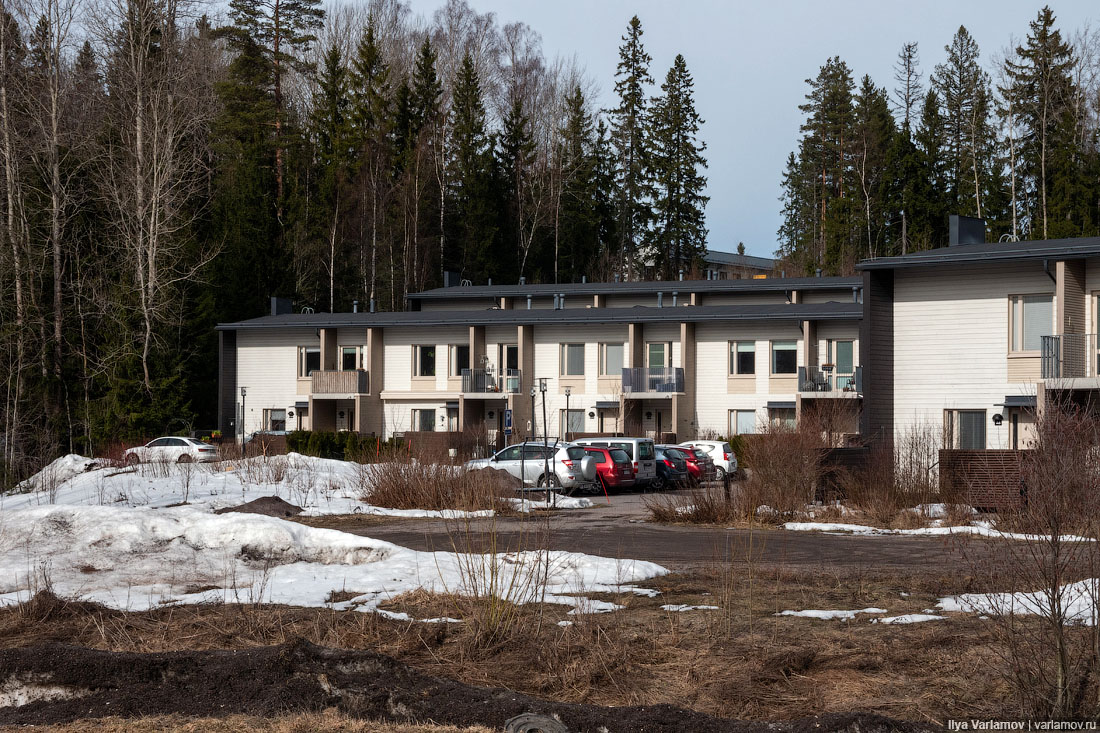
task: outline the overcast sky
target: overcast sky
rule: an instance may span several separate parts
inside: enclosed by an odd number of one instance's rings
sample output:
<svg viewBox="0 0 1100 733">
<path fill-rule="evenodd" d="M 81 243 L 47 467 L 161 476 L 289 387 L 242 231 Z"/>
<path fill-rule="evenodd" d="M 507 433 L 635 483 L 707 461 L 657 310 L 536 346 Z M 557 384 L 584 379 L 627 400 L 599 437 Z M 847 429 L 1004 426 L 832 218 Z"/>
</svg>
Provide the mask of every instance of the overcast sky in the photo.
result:
<svg viewBox="0 0 1100 733">
<path fill-rule="evenodd" d="M 750 3 L 703 0 L 467 0 L 480 12 L 494 12 L 501 24 L 522 20 L 542 35 L 545 56 L 575 56 L 602 88 L 601 106 L 611 106 L 618 47 L 630 16 L 637 14 L 642 22 L 645 47 L 653 58 L 651 73 L 659 85 L 677 53 L 683 54 L 694 77 L 697 105 L 705 121 L 702 131 L 709 167 L 707 223 L 711 248 L 731 251 L 743 240 L 748 253 L 769 257 L 776 249 L 776 231 L 780 223 L 780 181 L 786 157 L 796 147 L 802 117 L 797 108 L 808 90 L 804 79 L 815 76 L 825 59 L 838 54 L 851 68 L 857 82 L 866 73 L 880 86 L 894 87 L 892 66 L 903 42 L 918 41 L 925 82 L 959 25 L 965 25 L 979 44 L 986 64 L 1015 38 L 1019 43 L 1042 4 L 1034 0 L 909 0 L 758 0 Z M 1064 36 L 1091 20 L 1100 25 L 1100 4 L 1094 0 L 1051 1 Z M 442 3 L 437 0 L 410 0 L 414 12 L 428 16 Z"/>
</svg>

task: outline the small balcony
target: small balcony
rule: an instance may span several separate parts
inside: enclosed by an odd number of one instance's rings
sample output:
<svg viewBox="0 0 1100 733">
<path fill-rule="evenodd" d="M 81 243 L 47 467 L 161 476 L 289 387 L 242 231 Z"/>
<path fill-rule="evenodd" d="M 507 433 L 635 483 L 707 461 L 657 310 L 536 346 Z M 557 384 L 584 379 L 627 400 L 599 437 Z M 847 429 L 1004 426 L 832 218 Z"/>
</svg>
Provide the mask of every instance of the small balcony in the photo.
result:
<svg viewBox="0 0 1100 733">
<path fill-rule="evenodd" d="M 852 373 L 844 374 L 835 374 L 833 369 L 818 367 L 798 367 L 798 385 L 800 393 L 807 393 L 820 396 L 851 396 L 863 394 L 863 371 L 861 366 L 855 366 Z"/>
<path fill-rule="evenodd" d="M 311 393 L 315 396 L 339 396 L 365 394 L 369 393 L 369 373 L 364 370 L 338 371 L 317 370 L 311 373 Z"/>
<path fill-rule="evenodd" d="M 684 392 L 684 369 L 679 367 L 637 367 L 622 369 L 622 390 L 625 396 L 636 396 L 656 393 L 675 394 Z"/>
<path fill-rule="evenodd" d="M 1098 345 L 1097 334 L 1064 334 L 1041 337 L 1041 378 L 1046 379 L 1094 378 L 1098 376 Z"/>
<path fill-rule="evenodd" d="M 487 369 L 462 369 L 461 374 L 461 392 L 468 394 L 482 394 L 486 395 L 501 394 L 514 394 L 520 392 L 521 376 L 521 369 L 506 369 L 503 375 L 496 374 L 495 370 Z"/>
</svg>

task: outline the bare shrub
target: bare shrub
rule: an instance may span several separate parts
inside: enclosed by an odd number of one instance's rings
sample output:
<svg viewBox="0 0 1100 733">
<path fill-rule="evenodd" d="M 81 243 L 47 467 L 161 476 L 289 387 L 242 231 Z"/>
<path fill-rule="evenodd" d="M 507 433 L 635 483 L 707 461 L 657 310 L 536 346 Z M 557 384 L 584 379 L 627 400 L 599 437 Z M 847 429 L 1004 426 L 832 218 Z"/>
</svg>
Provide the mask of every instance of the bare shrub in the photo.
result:
<svg viewBox="0 0 1100 733">
<path fill-rule="evenodd" d="M 740 486 L 728 488 L 712 485 L 703 485 L 694 488 L 687 492 L 678 492 L 674 494 L 652 494 L 645 497 L 644 502 L 653 520 L 658 522 L 719 524 L 750 519 L 756 505 L 746 506 L 752 502 L 744 502 L 745 494 Z"/>
<path fill-rule="evenodd" d="M 871 448 L 867 459 L 861 467 L 839 471 L 836 482 L 850 503 L 867 514 L 870 519 L 880 525 L 898 528 L 912 528 L 926 525 L 928 517 L 906 510 L 939 499 L 936 472 L 940 434 L 931 424 L 916 424 L 900 430 L 893 445 L 874 444 Z"/>
<path fill-rule="evenodd" d="M 1100 422 L 1095 415 L 1075 404 L 1048 404 L 1038 418 L 1032 448 L 1022 462 L 1020 499 L 1015 509 L 1008 510 L 999 525 L 1026 532 L 1024 539 L 1001 541 L 994 559 L 973 542 L 962 545 L 968 560 L 980 570 L 1007 567 L 1003 576 L 1015 580 L 1008 593 L 988 596 L 982 609 L 993 614 L 1003 644 L 1002 667 L 1024 714 L 1057 718 L 1094 718 L 1100 711 L 1100 626 L 1097 611 L 1100 568 L 1100 497 L 1096 492 L 1100 482 Z"/>
<path fill-rule="evenodd" d="M 745 441 L 744 448 L 751 472 L 742 489 L 744 493 L 743 501 L 757 502 L 772 509 L 768 516 L 782 519 L 805 510 L 806 505 L 814 500 L 820 474 L 821 459 L 826 449 L 823 433 L 813 421 L 805 420 L 798 428 L 791 428 L 779 423 L 771 423 L 760 433 Z"/>
<path fill-rule="evenodd" d="M 416 462 L 389 462 L 373 465 L 367 477 L 364 473 L 361 479 L 362 492 L 359 498 L 374 505 L 391 508 L 436 510 L 449 509 L 472 511 L 492 509 L 499 512 L 510 511 L 513 505 L 500 495 L 509 490 L 496 480 L 495 476 L 448 465 Z"/>
</svg>

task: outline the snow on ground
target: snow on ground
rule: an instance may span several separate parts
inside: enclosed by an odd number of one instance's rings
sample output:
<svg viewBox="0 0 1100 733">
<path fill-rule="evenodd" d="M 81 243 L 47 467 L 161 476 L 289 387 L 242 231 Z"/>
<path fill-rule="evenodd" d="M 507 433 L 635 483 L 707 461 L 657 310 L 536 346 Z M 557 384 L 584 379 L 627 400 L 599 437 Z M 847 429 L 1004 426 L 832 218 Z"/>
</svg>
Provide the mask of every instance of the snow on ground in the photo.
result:
<svg viewBox="0 0 1100 733">
<path fill-rule="evenodd" d="M 1046 615 L 1050 607 L 1048 594 L 1037 592 L 966 594 L 942 598 L 936 605 L 940 610 L 946 612 L 954 611 L 973 612 L 992 615 L 1022 614 L 1027 615 Z M 1060 601 L 1069 621 L 1086 625 L 1093 625 L 1097 618 L 1097 603 L 1100 599 L 1100 579 L 1087 579 L 1060 587 Z"/>
<path fill-rule="evenodd" d="M 492 510 L 473 512 L 446 510 L 395 509 L 374 506 L 359 499 L 373 486 L 375 466 L 293 454 L 205 464 L 146 463 L 130 468 L 121 469 L 73 454 L 60 458 L 17 487 L 17 493 L 0 495 L 0 509 L 9 510 L 51 505 L 86 505 L 136 507 L 163 507 L 185 504 L 211 511 L 240 504 L 267 496 L 277 496 L 303 508 L 305 516 L 355 513 L 408 518 L 454 518 L 492 516 Z M 591 499 L 559 497 L 553 507 L 560 509 L 592 507 Z M 518 509 L 524 511 L 548 507 L 545 503 L 515 499 Z"/>
<path fill-rule="evenodd" d="M 518 512 L 528 513 L 534 510 L 551 509 L 572 509 L 589 508 L 595 505 L 590 498 L 579 497 L 555 496 L 551 502 L 536 500 L 513 498 L 509 500 Z"/>
<path fill-rule="evenodd" d="M 874 619 L 871 623 L 894 624 L 909 624 L 940 620 L 946 620 L 946 616 L 924 613 L 915 613 L 913 614 L 906 614 L 897 616 Z"/>
<path fill-rule="evenodd" d="M 368 611 L 402 593 L 419 589 L 431 592 L 499 595 L 519 603 L 543 601 L 574 606 L 574 612 L 600 612 L 616 608 L 615 604 L 583 598 L 583 594 L 611 587 L 619 588 L 669 572 L 651 562 L 605 558 L 560 551 L 487 555 L 413 551 L 387 542 L 333 530 L 313 528 L 273 517 L 235 513 L 215 515 L 189 505 L 169 508 L 69 505 L 6 510 L 0 516 L 0 606 L 27 600 L 37 591 L 48 588 L 59 596 L 97 602 L 113 608 L 138 611 L 162 605 L 213 602 L 269 603 Z M 332 592 L 354 593 L 348 600 L 327 604 Z"/>
<path fill-rule="evenodd" d="M 871 607 L 857 610 L 784 610 L 773 615 L 780 616 L 786 616 L 812 618 L 827 620 L 839 619 L 848 620 L 853 619 L 858 614 L 881 614 L 889 612 L 885 609 Z"/>
<path fill-rule="evenodd" d="M 782 527 L 789 531 L 813 531 L 870 535 L 903 535 L 924 536 L 975 535 L 1002 539 L 1025 540 L 1033 541 L 1044 539 L 1039 535 L 999 531 L 987 522 L 976 522 L 967 526 L 938 526 L 910 529 L 887 529 L 856 524 L 819 522 L 787 522 Z M 1066 534 L 1061 539 L 1067 542 L 1082 542 L 1091 541 L 1090 539 Z"/>
<path fill-rule="evenodd" d="M 697 610 L 719 610 L 719 606 L 707 605 L 697 605 L 675 604 L 669 604 L 660 606 L 661 610 L 672 612 L 687 612 Z"/>
</svg>

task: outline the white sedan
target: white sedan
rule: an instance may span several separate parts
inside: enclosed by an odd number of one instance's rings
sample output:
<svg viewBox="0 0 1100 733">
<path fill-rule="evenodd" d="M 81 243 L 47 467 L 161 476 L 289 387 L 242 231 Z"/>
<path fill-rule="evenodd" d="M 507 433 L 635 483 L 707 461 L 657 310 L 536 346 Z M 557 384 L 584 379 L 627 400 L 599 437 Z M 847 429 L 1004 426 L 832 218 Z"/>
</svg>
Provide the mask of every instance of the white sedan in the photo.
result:
<svg viewBox="0 0 1100 733">
<path fill-rule="evenodd" d="M 143 462 L 175 462 L 179 463 L 198 462 L 210 462 L 218 460 L 218 449 L 201 441 L 190 438 L 176 437 L 160 437 L 144 445 L 126 450 L 123 454 L 123 461 L 128 464 Z"/>
</svg>

